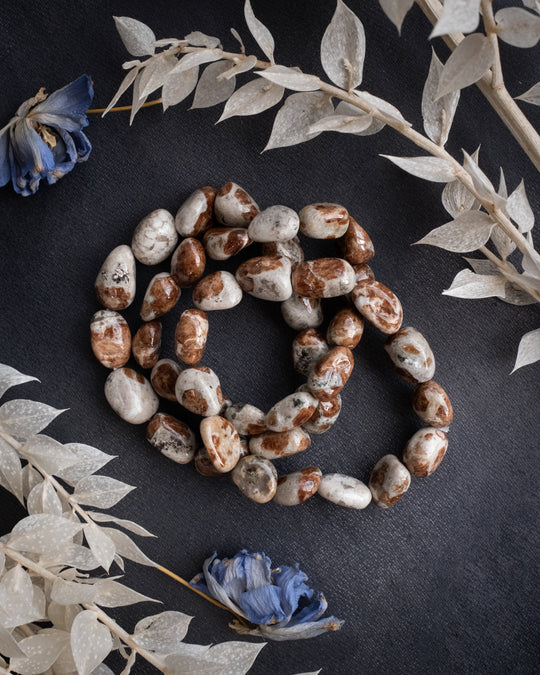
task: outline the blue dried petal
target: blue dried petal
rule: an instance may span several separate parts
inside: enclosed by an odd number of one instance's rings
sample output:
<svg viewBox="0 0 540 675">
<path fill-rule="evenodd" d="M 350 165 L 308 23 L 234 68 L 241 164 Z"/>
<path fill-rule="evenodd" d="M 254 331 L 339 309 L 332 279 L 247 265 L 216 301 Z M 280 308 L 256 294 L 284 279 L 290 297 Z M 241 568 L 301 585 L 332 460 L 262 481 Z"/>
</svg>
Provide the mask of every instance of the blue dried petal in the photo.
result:
<svg viewBox="0 0 540 675">
<path fill-rule="evenodd" d="M 278 587 L 271 585 L 266 585 L 257 587 L 242 594 L 239 603 L 248 620 L 255 624 L 274 624 L 280 622 L 286 617 L 281 606 L 281 591 Z"/>
</svg>

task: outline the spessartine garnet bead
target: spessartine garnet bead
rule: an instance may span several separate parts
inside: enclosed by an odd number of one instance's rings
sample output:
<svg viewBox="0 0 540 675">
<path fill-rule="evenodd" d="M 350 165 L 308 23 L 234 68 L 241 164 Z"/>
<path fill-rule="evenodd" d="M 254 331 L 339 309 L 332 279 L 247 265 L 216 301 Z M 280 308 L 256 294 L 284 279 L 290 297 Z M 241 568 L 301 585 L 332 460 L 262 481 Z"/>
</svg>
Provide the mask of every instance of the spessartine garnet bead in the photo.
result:
<svg viewBox="0 0 540 675">
<path fill-rule="evenodd" d="M 330 257 L 307 261 L 297 264 L 292 271 L 292 283 L 294 292 L 301 296 L 309 298 L 327 298 L 345 295 L 353 290 L 355 283 L 355 275 L 354 270 L 348 262 L 340 258 Z"/>
</svg>

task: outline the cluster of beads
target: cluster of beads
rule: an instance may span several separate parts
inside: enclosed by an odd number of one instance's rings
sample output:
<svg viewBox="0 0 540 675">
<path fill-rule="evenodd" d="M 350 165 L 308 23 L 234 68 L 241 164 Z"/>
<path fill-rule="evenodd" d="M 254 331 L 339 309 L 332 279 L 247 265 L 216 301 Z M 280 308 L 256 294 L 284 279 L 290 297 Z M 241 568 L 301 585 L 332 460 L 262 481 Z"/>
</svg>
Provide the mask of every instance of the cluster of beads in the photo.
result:
<svg viewBox="0 0 540 675">
<path fill-rule="evenodd" d="M 272 206 L 262 211 L 240 186 L 229 182 L 219 190 L 209 187 L 198 189 L 180 206 L 175 218 L 163 208 L 152 212 L 136 226 L 131 246 L 117 246 L 105 260 L 96 278 L 96 297 L 106 309 L 96 312 L 91 323 L 91 342 L 95 356 L 111 371 L 105 385 L 105 396 L 115 412 L 132 425 L 148 422 L 146 437 L 151 444 L 173 461 L 183 464 L 193 461 L 198 472 L 208 477 L 228 473 L 241 492 L 257 503 L 300 504 L 316 493 L 330 501 L 349 508 L 364 509 L 371 501 L 385 509 L 396 503 L 408 490 L 412 476 L 431 475 L 442 461 L 448 445 L 446 432 L 453 416 L 451 403 L 442 387 L 433 381 L 435 360 L 428 342 L 416 328 L 402 326 L 402 308 L 398 296 L 376 279 L 367 263 L 375 253 L 370 237 L 342 205 L 322 203 L 308 205 L 298 213 L 285 206 Z M 341 411 L 341 393 L 354 368 L 353 350 L 362 338 L 365 319 L 389 336 L 384 347 L 400 377 L 417 385 L 413 394 L 413 409 L 427 426 L 416 432 L 406 445 L 401 462 L 393 453 L 383 456 L 373 468 L 368 486 L 356 478 L 337 473 L 324 474 L 314 465 L 279 478 L 272 461 L 305 451 L 311 445 L 311 436 L 329 431 Z M 284 321 L 298 333 L 292 343 L 293 368 L 306 377 L 306 383 L 274 405 L 266 414 L 253 405 L 229 401 L 223 394 L 218 376 L 210 368 L 199 365 L 204 353 L 209 327 L 207 312 L 231 308 L 240 303 L 244 292 L 265 300 L 280 302 Z M 140 313 L 143 323 L 132 339 L 128 324 L 119 313 L 135 300 L 135 261 L 154 266 L 172 255 L 171 271 L 155 275 L 145 293 Z M 182 289 L 193 285 L 193 306 L 180 314 L 175 333 L 175 352 L 179 362 L 159 358 L 162 328 L 160 318 L 177 304 Z M 204 276 L 206 259 L 227 260 L 254 242 L 262 243 L 262 254 L 240 264 L 235 275 L 221 270 Z M 317 239 L 337 239 L 341 256 L 305 261 L 298 233 Z M 198 449 L 196 436 L 184 421 L 158 411 L 159 395 L 202 417 L 199 431 L 203 446 Z M 344 296 L 347 303 L 332 319 L 324 337 L 317 329 L 323 322 L 321 299 Z M 150 379 L 125 366 L 131 354 L 142 369 L 151 369 Z"/>
</svg>

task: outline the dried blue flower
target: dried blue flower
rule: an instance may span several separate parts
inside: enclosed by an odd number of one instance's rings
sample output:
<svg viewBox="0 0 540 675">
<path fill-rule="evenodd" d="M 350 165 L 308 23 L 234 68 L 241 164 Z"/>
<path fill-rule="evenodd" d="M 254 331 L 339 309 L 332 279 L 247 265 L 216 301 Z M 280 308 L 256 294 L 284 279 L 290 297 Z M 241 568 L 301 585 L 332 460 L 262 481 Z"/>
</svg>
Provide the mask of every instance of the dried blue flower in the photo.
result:
<svg viewBox="0 0 540 675">
<path fill-rule="evenodd" d="M 306 585 L 307 575 L 299 569 L 298 563 L 293 567 L 284 566 L 271 570 L 271 560 L 263 553 L 252 553 L 242 550 L 232 558 L 220 560 L 215 553 L 204 562 L 203 573 L 193 578 L 190 584 L 228 607 L 234 612 L 256 625 L 251 629 L 235 621 L 230 625 L 240 633 L 259 636 L 278 641 L 311 638 L 326 632 L 339 630 L 343 622 L 334 617 L 320 618 L 327 609 L 327 603 L 321 592 L 312 600 L 314 592 Z"/>
<path fill-rule="evenodd" d="M 36 96 L 24 102 L 10 121 L 0 132 L 0 187 L 5 185 L 11 180 L 15 191 L 24 196 L 35 194 L 42 178 L 50 184 L 54 183 L 72 169 L 76 163 L 87 160 L 91 149 L 91 144 L 82 129 L 89 124 L 85 113 L 94 98 L 91 77 L 84 75 L 48 96 L 42 88 Z"/>
</svg>

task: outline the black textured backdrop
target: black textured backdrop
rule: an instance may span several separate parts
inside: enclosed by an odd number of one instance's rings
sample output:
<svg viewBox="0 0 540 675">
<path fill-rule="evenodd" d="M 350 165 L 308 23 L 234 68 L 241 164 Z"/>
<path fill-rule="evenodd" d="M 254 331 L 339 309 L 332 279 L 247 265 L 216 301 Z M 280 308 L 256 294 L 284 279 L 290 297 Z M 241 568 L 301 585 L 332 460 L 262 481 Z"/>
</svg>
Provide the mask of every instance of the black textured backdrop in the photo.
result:
<svg viewBox="0 0 540 675">
<path fill-rule="evenodd" d="M 323 673 L 531 673 L 535 672 L 534 535 L 538 430 L 538 366 L 510 374 L 521 334 L 538 326 L 538 308 L 508 306 L 494 299 L 467 301 L 440 296 L 464 264 L 458 255 L 410 244 L 448 218 L 440 203 L 440 186 L 409 177 L 378 154 L 415 155 L 415 149 L 389 129 L 366 139 L 327 133 L 304 145 L 259 154 L 269 134 L 275 110 L 250 118 L 235 118 L 215 127 L 219 109 L 189 111 L 185 102 L 163 114 L 158 106 L 141 112 L 130 129 L 126 112 L 92 118 L 88 132 L 94 147 L 90 160 L 52 187 L 43 186 L 35 197 L 21 198 L 5 187 L 0 193 L 1 235 L 0 360 L 42 380 L 9 392 L 9 397 L 33 397 L 68 410 L 49 430 L 61 441 L 83 441 L 119 456 L 105 471 L 139 488 L 116 507 L 115 514 L 136 519 L 160 537 L 143 542 L 148 555 L 190 579 L 213 549 L 230 556 L 242 547 L 266 551 L 276 564 L 300 561 L 315 588 L 326 592 L 331 613 L 346 620 L 342 632 L 303 642 L 267 645 L 253 669 L 254 674 L 288 674 L 324 668 Z M 298 209 L 314 200 L 342 202 L 371 234 L 378 252 L 372 265 L 378 278 L 395 290 L 405 306 L 405 324 L 416 326 L 429 338 L 438 360 L 436 378 L 448 391 L 456 408 L 447 457 L 432 478 L 414 480 L 409 493 L 391 510 L 348 511 L 316 497 L 299 507 L 259 506 L 241 497 L 227 479 L 202 479 L 191 466 L 174 466 L 144 441 L 144 427 L 132 427 L 113 414 L 102 394 L 107 371 L 94 360 L 89 345 L 89 320 L 96 308 L 92 286 L 101 262 L 113 247 L 130 241 L 134 225 L 148 212 L 161 206 L 173 212 L 197 186 L 221 184 L 235 179 L 264 207 L 278 202 Z M 111 14 L 133 16 L 152 25 L 158 37 L 181 37 L 192 29 L 222 36 L 227 47 L 235 48 L 228 27 L 235 26 L 254 50 L 243 23 L 241 0 L 224 3 L 212 0 L 91 2 L 56 1 L 47 3 L 5 3 L 0 31 L 1 73 L 0 124 L 5 123 L 21 102 L 46 85 L 50 92 L 86 72 L 94 77 L 97 106 L 107 105 L 122 77 L 121 63 L 129 58 L 115 32 Z M 315 439 L 309 454 L 282 462 L 281 472 L 310 463 L 329 471 L 349 472 L 367 481 L 371 466 L 386 452 L 399 452 L 419 424 L 409 406 L 410 387 L 389 371 L 382 354 L 383 336 L 369 326 L 356 353 L 357 367 L 345 392 L 342 417 L 330 433 Z M 288 355 L 293 332 L 281 322 L 279 307 L 246 297 L 239 308 L 210 316 L 211 331 L 204 363 L 217 371 L 229 396 L 267 408 L 297 385 Z M 401 40 L 376 3 L 350 2 L 365 24 L 368 44 L 364 85 L 367 89 L 392 101 L 420 129 L 420 92 L 430 63 L 429 25 L 416 7 L 406 20 Z M 524 176 L 533 209 L 540 214 L 539 176 L 477 89 L 464 92 L 448 147 L 455 153 L 481 145 L 481 165 L 495 181 L 503 164 L 511 190 Z M 324 0 L 258 2 L 254 10 L 276 35 L 278 62 L 321 74 L 317 46 L 335 7 Z M 188 638 L 200 644 L 236 638 L 227 627 L 229 616 L 152 569 L 128 565 L 128 582 L 140 590 L 195 616 Z M 502 56 L 511 94 L 518 95 L 537 81 L 539 51 L 503 47 Z M 191 304 L 189 289 L 164 325 L 164 356 L 170 355 L 176 317 Z M 1 495 L 2 531 L 7 531 L 22 514 L 14 499 Z M 129 629 L 140 616 L 158 611 L 154 604 L 114 612 Z M 144 287 L 155 270 L 140 270 L 138 298 L 126 315 L 134 331 Z M 143 674 L 153 670 L 141 661 L 134 671 Z M 524 104 L 527 113 L 538 122 L 537 110 Z M 439 57 L 446 58 L 447 48 L 437 43 Z M 328 246 L 314 246 L 311 252 L 320 255 Z"/>
</svg>

